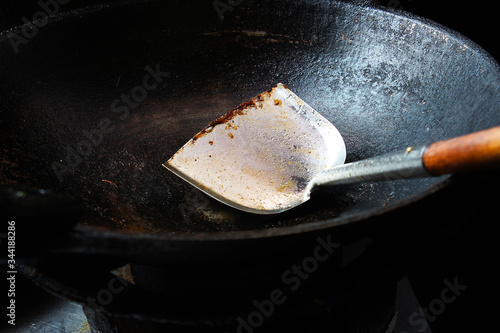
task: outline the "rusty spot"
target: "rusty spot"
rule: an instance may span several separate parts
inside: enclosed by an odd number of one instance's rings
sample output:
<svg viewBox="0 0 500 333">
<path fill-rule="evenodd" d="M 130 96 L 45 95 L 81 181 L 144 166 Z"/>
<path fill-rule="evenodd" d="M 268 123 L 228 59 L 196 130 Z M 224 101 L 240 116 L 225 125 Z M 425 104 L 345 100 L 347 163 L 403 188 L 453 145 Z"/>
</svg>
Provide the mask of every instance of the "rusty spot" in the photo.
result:
<svg viewBox="0 0 500 333">
<path fill-rule="evenodd" d="M 131 268 L 130 263 L 127 263 L 125 266 L 117 268 L 117 269 L 111 271 L 112 274 L 123 279 L 124 280 L 132 284 L 135 284 L 135 282 L 131 272 Z"/>
<path fill-rule="evenodd" d="M 207 142 L 211 145 L 213 145 L 213 141 L 211 141 Z"/>
<path fill-rule="evenodd" d="M 278 99 L 275 99 L 274 101 L 274 105 L 282 107 L 282 101 Z"/>
<path fill-rule="evenodd" d="M 261 107 L 263 106 L 262 102 L 270 98 L 271 94 L 276 87 L 273 88 L 260 94 L 257 96 L 252 98 L 248 101 L 242 103 L 225 114 L 217 119 L 211 122 L 207 126 L 194 136 L 192 140 L 195 141 L 203 135 L 212 131 L 214 127 L 218 125 L 227 123 L 232 120 L 235 116 L 240 115 L 245 115 L 248 109 L 253 108 Z M 284 84 L 283 86 L 288 89 Z"/>
<path fill-rule="evenodd" d="M 235 125 L 230 123 L 227 123 L 225 129 L 227 130 L 232 129 L 236 130 L 239 128 Z"/>
<path fill-rule="evenodd" d="M 287 182 L 284 183 L 278 190 L 278 191 L 282 192 L 290 188 L 292 188 L 293 184 L 287 181 Z"/>
<path fill-rule="evenodd" d="M 102 181 L 110 184 L 116 187 L 118 186 L 113 182 L 105 179 L 102 179 Z"/>
<path fill-rule="evenodd" d="M 251 100 L 241 104 L 224 115 L 213 121 L 209 123 L 209 125 L 203 129 L 197 134 L 193 138 L 193 142 L 207 133 L 210 133 L 215 126 L 226 123 L 233 119 L 237 115 L 242 115 L 246 114 L 246 110 L 249 108 L 256 108 L 255 101 Z"/>
<path fill-rule="evenodd" d="M 229 135 L 228 136 L 232 139 L 234 138 L 234 136 L 231 132 L 227 134 Z"/>
</svg>

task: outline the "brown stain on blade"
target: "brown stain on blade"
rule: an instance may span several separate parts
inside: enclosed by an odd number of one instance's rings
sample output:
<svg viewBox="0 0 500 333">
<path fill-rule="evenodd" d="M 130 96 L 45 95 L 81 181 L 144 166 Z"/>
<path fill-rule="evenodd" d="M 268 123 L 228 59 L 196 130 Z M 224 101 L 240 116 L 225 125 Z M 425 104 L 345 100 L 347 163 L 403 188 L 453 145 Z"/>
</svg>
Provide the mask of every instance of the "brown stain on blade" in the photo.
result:
<svg viewBox="0 0 500 333">
<path fill-rule="evenodd" d="M 245 115 L 248 109 L 262 107 L 262 102 L 270 98 L 273 91 L 278 86 L 276 86 L 271 89 L 262 93 L 257 96 L 252 98 L 248 101 L 242 103 L 228 112 L 222 116 L 211 122 L 203 129 L 192 138 L 192 143 L 207 133 L 210 133 L 215 126 L 226 123 L 230 121 L 238 115 Z M 288 89 L 284 84 L 283 86 Z"/>
<path fill-rule="evenodd" d="M 199 138 L 208 133 L 217 125 L 224 124 L 231 120 L 238 115 L 242 115 L 246 114 L 246 110 L 250 108 L 256 108 L 255 102 L 253 100 L 246 102 L 241 104 L 227 113 L 213 121 L 208 124 L 207 126 L 194 136 L 192 140 L 195 141 Z"/>
</svg>

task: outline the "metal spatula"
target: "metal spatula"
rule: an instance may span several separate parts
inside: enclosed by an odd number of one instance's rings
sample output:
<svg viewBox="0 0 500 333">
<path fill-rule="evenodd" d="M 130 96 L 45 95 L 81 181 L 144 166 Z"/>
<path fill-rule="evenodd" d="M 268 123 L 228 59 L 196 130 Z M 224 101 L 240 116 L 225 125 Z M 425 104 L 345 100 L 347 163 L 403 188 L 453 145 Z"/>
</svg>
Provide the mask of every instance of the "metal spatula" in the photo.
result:
<svg viewBox="0 0 500 333">
<path fill-rule="evenodd" d="M 308 200 L 314 187 L 321 185 L 349 184 L 373 181 L 427 177 L 470 170 L 500 164 L 500 126 L 487 130 L 461 137 L 431 144 L 427 146 L 409 147 L 401 151 L 344 165 L 346 154 L 345 144 L 339 131 L 327 120 L 281 83 L 273 88 L 242 104 L 211 123 L 191 139 L 164 164 L 167 169 L 207 194 L 228 205 L 244 211 L 260 214 L 272 214 L 282 212 L 297 206 Z"/>
</svg>

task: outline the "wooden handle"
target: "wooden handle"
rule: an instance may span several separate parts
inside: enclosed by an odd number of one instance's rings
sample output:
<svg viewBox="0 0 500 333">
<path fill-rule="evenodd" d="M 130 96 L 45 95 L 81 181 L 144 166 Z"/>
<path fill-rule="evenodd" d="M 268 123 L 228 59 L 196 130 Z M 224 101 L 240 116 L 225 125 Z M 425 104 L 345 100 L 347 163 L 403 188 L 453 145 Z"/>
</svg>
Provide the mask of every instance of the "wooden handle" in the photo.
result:
<svg viewBox="0 0 500 333">
<path fill-rule="evenodd" d="M 423 158 L 423 163 L 428 172 L 434 175 L 440 175 L 470 171 L 500 166 L 500 126 L 455 138 L 430 144 L 424 153 Z"/>
</svg>

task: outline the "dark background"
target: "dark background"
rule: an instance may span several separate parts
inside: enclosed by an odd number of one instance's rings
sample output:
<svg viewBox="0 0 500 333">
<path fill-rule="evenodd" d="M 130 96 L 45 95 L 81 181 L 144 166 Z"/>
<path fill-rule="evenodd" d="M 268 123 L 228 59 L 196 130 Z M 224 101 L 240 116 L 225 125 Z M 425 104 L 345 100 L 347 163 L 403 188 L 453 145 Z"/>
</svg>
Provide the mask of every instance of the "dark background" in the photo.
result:
<svg viewBox="0 0 500 333">
<path fill-rule="evenodd" d="M 354 2 L 372 4 L 410 12 L 430 19 L 459 32 L 473 40 L 498 59 L 500 50 L 498 40 L 499 27 L 497 10 L 494 1 L 472 1 L 468 0 L 462 1 L 440 0 L 347 0 L 347 2 Z M 21 19 L 24 16 L 31 20 L 35 12 L 39 11 L 40 7 L 37 0 L 3 0 L 0 5 L 0 31 L 24 23 Z M 105 3 L 118 2 L 118 0 L 64 0 L 69 3 L 60 6 L 60 12 L 67 11 L 88 6 Z M 40 0 L 46 3 L 51 0 Z"/>
<path fill-rule="evenodd" d="M 413 13 L 420 16 L 428 18 L 443 25 L 459 32 L 473 40 L 498 59 L 500 50 L 498 40 L 499 27 L 498 18 L 498 13 L 493 0 L 481 1 L 421 0 L 346 0 L 346 2 L 353 2 L 371 4 L 388 7 Z M 34 14 L 41 9 L 38 0 L 4 0 L 0 4 L 0 31 L 22 24 L 22 17 L 26 17 L 31 20 Z M 119 0 L 64 0 L 68 3 L 60 6 L 60 12 L 67 11 L 98 4 L 117 2 Z M 46 3 L 52 0 L 39 0 Z"/>
<path fill-rule="evenodd" d="M 464 216 L 465 223 L 463 227 L 455 231 L 447 241 L 442 244 L 442 253 L 429 256 L 429 260 L 425 267 L 408 277 L 422 307 L 426 307 L 432 300 L 439 298 L 444 287 L 443 281 L 458 279 L 459 284 L 468 286 L 466 290 L 452 303 L 446 306 L 444 312 L 431 323 L 433 333 L 450 332 L 498 332 L 500 325 L 500 287 L 498 283 L 500 275 L 497 269 L 499 258 L 497 225 L 500 221 L 498 213 L 500 180 L 499 174 L 492 171 L 490 193 L 480 193 L 471 187 L 471 195 L 483 197 L 484 202 L 479 206 L 470 208 Z M 393 8 L 395 10 L 403 10 L 432 20 L 461 33 L 477 43 L 499 61 L 500 59 L 498 13 L 493 1 L 446 1 L 424 0 L 383 0 L 364 2 Z M 23 16 L 31 20 L 34 13 L 41 9 L 36 0 L 3 0 L 0 4 L 0 32 L 21 24 Z M 67 4 L 59 6 L 61 12 L 112 1 L 90 0 L 70 0 Z"/>
</svg>

